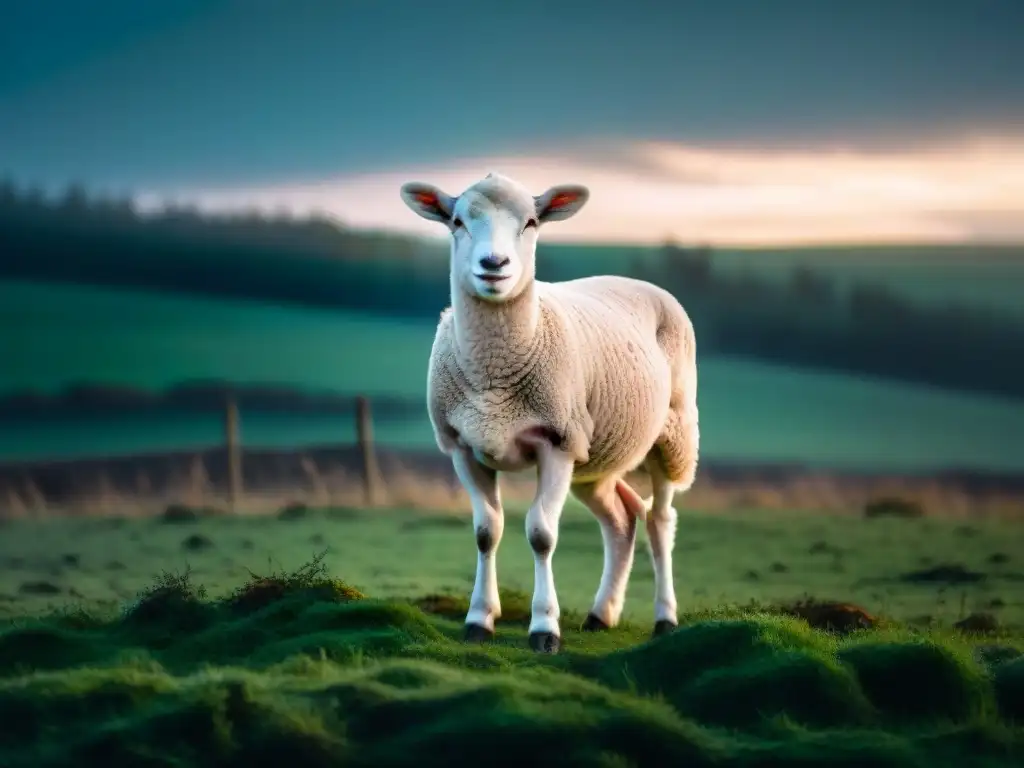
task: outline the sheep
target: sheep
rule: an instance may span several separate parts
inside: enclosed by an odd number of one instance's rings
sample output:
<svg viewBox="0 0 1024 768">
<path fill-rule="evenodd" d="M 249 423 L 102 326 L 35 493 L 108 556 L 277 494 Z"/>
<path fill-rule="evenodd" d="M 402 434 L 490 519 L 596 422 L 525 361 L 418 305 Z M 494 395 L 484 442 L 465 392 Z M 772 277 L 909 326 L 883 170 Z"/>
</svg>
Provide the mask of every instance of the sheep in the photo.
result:
<svg viewBox="0 0 1024 768">
<path fill-rule="evenodd" d="M 537 493 L 526 517 L 526 535 L 534 557 L 534 584 L 529 631 L 529 647 L 538 652 L 557 653 L 561 646 L 560 612 L 552 569 L 561 513 L 570 493 L 589 508 L 600 524 L 605 559 L 598 589 L 582 630 L 605 630 L 619 623 L 634 555 L 637 520 L 645 520 L 655 579 L 655 636 L 677 627 L 677 608 L 672 569 L 677 513 L 672 504 L 676 493 L 688 490 L 695 479 L 699 442 L 695 332 L 687 312 L 669 292 L 648 282 L 619 276 L 598 276 L 555 283 L 535 279 L 535 254 L 540 226 L 573 217 L 590 198 L 587 187 L 559 184 L 536 197 L 508 176 L 492 173 L 454 198 L 431 184 L 412 182 L 402 185 L 401 198 L 418 216 L 447 225 L 451 235 L 450 270 L 451 305 L 439 320 L 428 364 L 427 405 L 438 448 L 452 460 L 455 473 L 470 497 L 477 549 L 476 577 L 463 632 L 470 643 L 492 639 L 500 612 L 495 558 L 505 527 L 497 473 L 537 467 Z M 626 473 L 643 466 L 651 475 L 653 495 L 644 500 L 624 479 Z"/>
</svg>

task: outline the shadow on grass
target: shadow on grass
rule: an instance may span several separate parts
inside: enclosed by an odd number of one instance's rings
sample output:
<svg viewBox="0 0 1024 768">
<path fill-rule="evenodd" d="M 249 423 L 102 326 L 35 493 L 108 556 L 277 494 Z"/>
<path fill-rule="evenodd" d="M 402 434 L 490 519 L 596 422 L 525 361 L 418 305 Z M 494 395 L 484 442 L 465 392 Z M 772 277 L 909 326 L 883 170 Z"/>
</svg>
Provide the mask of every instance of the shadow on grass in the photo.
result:
<svg viewBox="0 0 1024 768">
<path fill-rule="evenodd" d="M 820 631 L 790 610 L 737 607 L 683 617 L 679 630 L 653 640 L 629 625 L 608 632 L 582 633 L 573 620 L 564 622 L 564 654 L 537 656 L 525 648 L 530 596 L 508 592 L 502 595 L 504 613 L 495 642 L 469 646 L 460 640 L 466 600 L 442 595 L 406 601 L 378 601 L 327 575 L 322 555 L 297 571 L 256 574 L 225 599 L 209 600 L 190 572 L 163 575 L 121 615 L 103 618 L 74 611 L 5 627 L 0 634 L 0 766 L 63 766 L 466 765 L 486 760 L 533 765 L 856 766 L 960 765 L 983 759 L 990 765 L 1014 765 L 1024 758 L 1024 659 L 1019 638 L 982 654 L 970 636 L 881 625 Z"/>
</svg>

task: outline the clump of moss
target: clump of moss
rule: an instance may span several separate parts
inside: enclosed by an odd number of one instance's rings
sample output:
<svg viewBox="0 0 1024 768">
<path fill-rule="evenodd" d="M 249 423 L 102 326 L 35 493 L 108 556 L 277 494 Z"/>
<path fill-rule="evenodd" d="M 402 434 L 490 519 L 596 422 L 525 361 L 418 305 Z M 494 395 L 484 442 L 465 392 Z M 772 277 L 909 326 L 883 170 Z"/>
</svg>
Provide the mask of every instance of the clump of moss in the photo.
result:
<svg viewBox="0 0 1024 768">
<path fill-rule="evenodd" d="M 345 602 L 364 599 L 365 595 L 353 587 L 340 580 L 331 578 L 323 561 L 326 556 L 326 550 L 293 572 L 272 572 L 268 575 L 262 575 L 249 571 L 250 580 L 228 598 L 227 604 L 233 611 L 244 614 L 256 612 L 284 599 L 300 594 L 311 599 L 330 602 Z"/>
<path fill-rule="evenodd" d="M 181 573 L 166 571 L 162 572 L 151 586 L 139 593 L 137 600 L 127 611 L 125 619 L 128 624 L 169 625 L 179 629 L 196 629 L 207 625 L 212 608 L 205 600 L 207 596 L 206 587 L 192 583 L 191 567 Z"/>
<path fill-rule="evenodd" d="M 646 643 L 614 652 L 605 658 L 602 678 L 614 687 L 626 683 L 648 693 L 668 694 L 671 690 L 683 688 L 710 670 L 732 666 L 768 655 L 777 650 L 817 650 L 824 641 L 811 630 L 790 618 L 763 614 L 758 618 L 709 620 L 685 626 Z"/>
<path fill-rule="evenodd" d="M 766 718 L 785 717 L 802 724 L 820 727 L 869 724 L 872 716 L 871 705 L 860 689 L 853 673 L 827 654 L 802 651 L 779 651 L 757 655 L 729 666 L 709 670 L 676 694 L 672 700 L 681 712 L 702 722 L 735 727 L 755 727 Z"/>
<path fill-rule="evenodd" d="M 1015 659 L 1007 661 L 998 666 L 994 674 L 994 685 L 996 698 L 1000 712 L 1009 720 L 1019 724 L 1024 724 L 1024 656 L 1018 655 Z"/>
</svg>

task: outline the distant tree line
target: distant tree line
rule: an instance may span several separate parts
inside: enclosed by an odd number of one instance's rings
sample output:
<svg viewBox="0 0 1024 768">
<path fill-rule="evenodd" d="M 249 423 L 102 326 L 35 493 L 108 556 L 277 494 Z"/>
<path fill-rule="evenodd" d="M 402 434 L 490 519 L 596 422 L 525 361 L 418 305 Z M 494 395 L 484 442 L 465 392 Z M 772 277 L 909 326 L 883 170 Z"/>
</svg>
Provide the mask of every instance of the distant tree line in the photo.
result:
<svg viewBox="0 0 1024 768">
<path fill-rule="evenodd" d="M 187 207 L 170 206 L 156 213 L 141 215 L 130 201 L 90 197 L 82 186 L 72 186 L 56 199 L 0 181 L 0 276 L 143 287 L 338 308 L 433 321 L 448 300 L 446 245 L 388 233 L 355 231 L 323 215 L 303 218 L 250 213 L 212 216 Z M 860 284 L 845 292 L 807 265 L 795 268 L 784 283 L 715 269 L 712 249 L 670 246 L 624 258 L 614 271 L 654 281 L 677 295 L 695 320 L 701 353 L 733 354 L 786 364 L 882 376 L 952 388 L 1024 398 L 1024 324 L 1015 318 L 967 306 L 921 306 L 879 285 Z M 559 245 L 542 245 L 537 268 L 542 279 L 562 280 L 589 274 L 586 258 L 558 258 Z"/>
</svg>

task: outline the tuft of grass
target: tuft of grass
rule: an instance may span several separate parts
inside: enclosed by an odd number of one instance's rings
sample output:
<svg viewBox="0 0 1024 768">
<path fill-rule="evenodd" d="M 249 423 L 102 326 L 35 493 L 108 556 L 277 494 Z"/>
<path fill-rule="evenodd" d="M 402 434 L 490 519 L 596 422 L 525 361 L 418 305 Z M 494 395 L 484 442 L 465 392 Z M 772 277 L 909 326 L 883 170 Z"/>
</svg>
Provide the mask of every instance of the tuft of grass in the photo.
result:
<svg viewBox="0 0 1024 768">
<path fill-rule="evenodd" d="M 193 584 L 191 567 L 181 572 L 164 571 L 155 579 L 154 583 L 139 593 L 135 602 L 126 610 L 125 619 L 129 626 L 152 628 L 156 627 L 174 630 L 191 631 L 208 625 L 211 620 L 211 607 L 206 603 L 207 591 L 204 586 Z"/>
<path fill-rule="evenodd" d="M 297 595 L 311 595 L 314 599 L 341 602 L 362 599 L 366 597 L 360 591 L 340 580 L 330 577 L 324 561 L 326 549 L 304 565 L 290 572 L 284 570 L 263 575 L 249 571 L 250 579 L 233 593 L 228 600 L 229 607 L 239 613 L 245 614 L 262 610 L 272 604 Z"/>
</svg>

